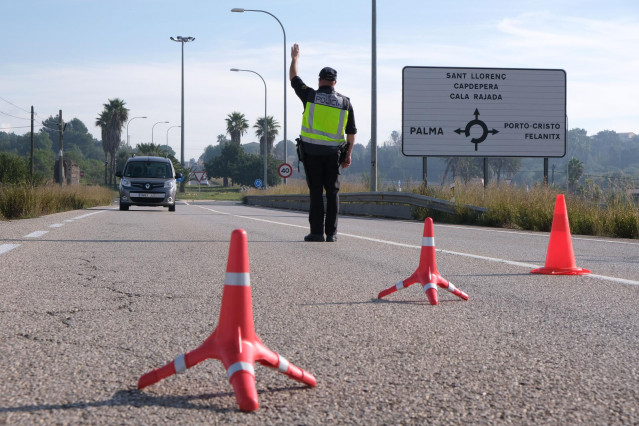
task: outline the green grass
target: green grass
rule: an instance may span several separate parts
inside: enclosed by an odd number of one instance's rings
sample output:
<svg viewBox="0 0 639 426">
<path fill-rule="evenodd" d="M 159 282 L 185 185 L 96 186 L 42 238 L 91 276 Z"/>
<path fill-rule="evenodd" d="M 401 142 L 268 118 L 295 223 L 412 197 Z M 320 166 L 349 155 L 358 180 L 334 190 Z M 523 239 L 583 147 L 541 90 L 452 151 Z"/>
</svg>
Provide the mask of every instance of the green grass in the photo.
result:
<svg viewBox="0 0 639 426">
<path fill-rule="evenodd" d="M 241 192 L 241 186 L 234 186 L 225 188 L 220 186 L 211 186 L 201 185 L 199 192 L 197 186 L 186 186 L 184 193 L 177 192 L 177 200 L 221 200 L 240 201 L 245 193 L 246 192 Z"/>
<path fill-rule="evenodd" d="M 28 184 L 0 185 L 0 220 L 28 218 L 65 211 L 111 204 L 116 195 L 112 189 L 98 186 L 62 186 L 54 185 L 32 186 Z"/>
</svg>

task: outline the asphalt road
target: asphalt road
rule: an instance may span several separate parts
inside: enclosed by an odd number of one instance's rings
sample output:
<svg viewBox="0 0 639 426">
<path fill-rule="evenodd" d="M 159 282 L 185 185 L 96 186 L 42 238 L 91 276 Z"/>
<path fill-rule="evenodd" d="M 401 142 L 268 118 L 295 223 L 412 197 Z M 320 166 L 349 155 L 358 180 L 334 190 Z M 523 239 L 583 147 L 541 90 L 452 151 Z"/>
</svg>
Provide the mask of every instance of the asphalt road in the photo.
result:
<svg viewBox="0 0 639 426">
<path fill-rule="evenodd" d="M 419 260 L 423 223 L 350 217 L 340 217 L 338 243 L 303 243 L 309 225 L 305 213 L 249 207 L 230 202 L 203 202 L 178 205 L 175 214 L 159 208 L 135 208 L 123 213 L 113 206 L 51 215 L 35 219 L 0 223 L 0 424 L 69 423 L 116 424 L 478 424 L 638 424 L 639 415 L 639 241 L 572 236 L 577 266 L 593 270 L 593 276 L 550 276 L 529 274 L 530 269 L 544 265 L 549 234 L 434 224 L 438 271 L 471 297 L 465 302 L 440 289 L 440 305 L 430 306 L 418 284 L 376 301 L 378 292 L 413 274 Z M 260 408 L 252 414 L 239 411 L 221 362 L 211 359 L 138 392 L 136 385 L 139 376 L 200 345 L 217 326 L 231 231 L 238 228 L 247 230 L 256 332 L 267 346 L 317 377 L 318 387 L 308 388 L 267 367 L 255 366 Z"/>
</svg>

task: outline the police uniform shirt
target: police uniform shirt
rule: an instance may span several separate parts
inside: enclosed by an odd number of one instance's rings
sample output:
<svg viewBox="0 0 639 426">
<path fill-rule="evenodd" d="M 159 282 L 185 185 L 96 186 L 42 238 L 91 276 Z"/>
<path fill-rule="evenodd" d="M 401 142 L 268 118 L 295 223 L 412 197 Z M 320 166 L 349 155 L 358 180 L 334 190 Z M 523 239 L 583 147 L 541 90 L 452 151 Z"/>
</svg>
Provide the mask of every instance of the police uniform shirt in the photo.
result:
<svg viewBox="0 0 639 426">
<path fill-rule="evenodd" d="M 314 100 L 317 92 L 337 95 L 343 98 L 348 104 L 348 116 L 345 128 L 345 135 L 350 134 L 356 134 L 357 130 L 355 124 L 354 112 L 349 98 L 335 91 L 333 87 L 329 86 L 321 86 L 316 90 L 306 85 L 299 76 L 295 76 L 291 81 L 291 85 L 302 102 L 305 109 L 307 102 Z M 318 145 L 304 142 L 304 147 L 305 153 L 312 155 L 327 155 L 335 153 L 339 148 L 339 146 L 332 146 Z"/>
</svg>

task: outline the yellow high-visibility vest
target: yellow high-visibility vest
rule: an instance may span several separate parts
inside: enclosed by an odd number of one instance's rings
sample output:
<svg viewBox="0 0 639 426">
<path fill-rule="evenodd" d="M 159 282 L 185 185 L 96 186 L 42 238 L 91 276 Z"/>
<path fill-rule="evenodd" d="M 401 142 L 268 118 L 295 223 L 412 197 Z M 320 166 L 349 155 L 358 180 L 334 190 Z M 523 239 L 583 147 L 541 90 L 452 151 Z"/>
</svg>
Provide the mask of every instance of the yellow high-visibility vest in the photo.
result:
<svg viewBox="0 0 639 426">
<path fill-rule="evenodd" d="M 330 93 L 316 92 L 314 101 L 307 101 L 303 117 L 301 131 L 301 137 L 302 141 L 313 144 L 328 146 L 338 146 L 345 142 L 344 134 L 346 125 L 348 118 L 347 101 L 342 97 L 338 95 Z"/>
</svg>

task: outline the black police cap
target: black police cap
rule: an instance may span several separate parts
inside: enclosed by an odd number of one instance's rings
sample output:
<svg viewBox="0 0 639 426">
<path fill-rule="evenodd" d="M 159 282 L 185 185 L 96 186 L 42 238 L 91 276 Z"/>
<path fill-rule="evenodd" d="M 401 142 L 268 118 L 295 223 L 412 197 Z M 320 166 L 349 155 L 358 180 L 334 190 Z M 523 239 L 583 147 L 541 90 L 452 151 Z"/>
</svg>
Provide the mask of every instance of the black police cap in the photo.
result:
<svg viewBox="0 0 639 426">
<path fill-rule="evenodd" d="M 321 70 L 319 74 L 319 78 L 324 80 L 331 81 L 335 81 L 337 76 L 337 71 L 334 69 L 330 67 L 326 67 Z"/>
</svg>

